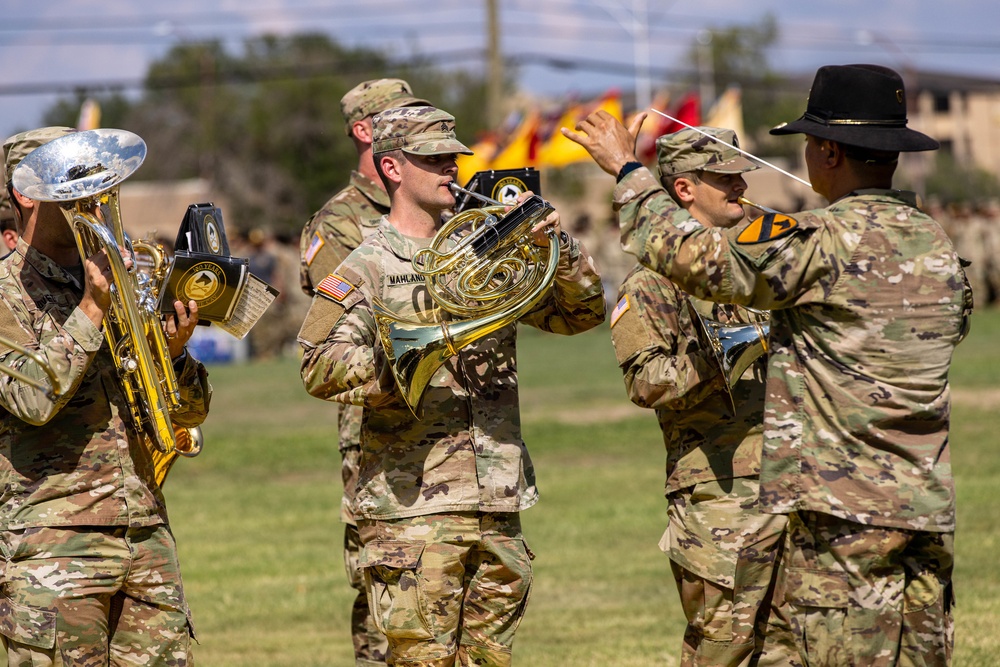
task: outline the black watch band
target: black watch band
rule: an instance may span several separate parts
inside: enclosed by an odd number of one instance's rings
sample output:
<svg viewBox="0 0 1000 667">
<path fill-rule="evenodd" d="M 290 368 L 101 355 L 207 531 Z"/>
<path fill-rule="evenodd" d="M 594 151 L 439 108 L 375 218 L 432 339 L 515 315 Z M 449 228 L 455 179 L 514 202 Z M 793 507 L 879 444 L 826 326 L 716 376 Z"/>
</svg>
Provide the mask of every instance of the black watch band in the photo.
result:
<svg viewBox="0 0 1000 667">
<path fill-rule="evenodd" d="M 620 183 L 628 174 L 642 166 L 641 162 L 635 161 L 630 161 L 623 165 L 619 171 L 616 177 L 616 182 Z"/>
</svg>

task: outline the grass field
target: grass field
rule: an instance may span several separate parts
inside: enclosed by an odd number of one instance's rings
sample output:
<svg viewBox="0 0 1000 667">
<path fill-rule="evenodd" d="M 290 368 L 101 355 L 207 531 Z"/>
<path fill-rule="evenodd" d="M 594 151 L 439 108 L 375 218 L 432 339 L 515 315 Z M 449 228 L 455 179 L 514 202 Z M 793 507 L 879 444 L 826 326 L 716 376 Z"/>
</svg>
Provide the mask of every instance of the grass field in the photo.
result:
<svg viewBox="0 0 1000 667">
<path fill-rule="evenodd" d="M 202 456 L 177 463 L 165 488 L 199 640 L 195 661 L 206 667 L 296 667 L 353 665 L 347 617 L 352 594 L 343 571 L 341 549 L 339 458 L 334 445 L 334 407 L 307 396 L 301 386 L 296 358 L 210 369 L 215 393 Z M 515 644 L 515 664 L 530 667 L 635 667 L 676 665 L 683 622 L 666 559 L 655 546 L 664 527 L 663 448 L 654 415 L 627 402 L 606 327 L 571 339 L 524 330 L 519 351 L 524 432 L 536 464 L 543 500 L 523 516 L 527 538 L 534 553 L 536 584 Z M 962 667 L 992 667 L 1000 654 L 1000 525 L 995 500 L 1000 483 L 1000 450 L 995 443 L 1000 427 L 1000 311 L 977 313 L 972 336 L 959 348 L 954 368 L 953 464 L 958 486 L 959 522 L 957 541 L 957 664 Z"/>
</svg>

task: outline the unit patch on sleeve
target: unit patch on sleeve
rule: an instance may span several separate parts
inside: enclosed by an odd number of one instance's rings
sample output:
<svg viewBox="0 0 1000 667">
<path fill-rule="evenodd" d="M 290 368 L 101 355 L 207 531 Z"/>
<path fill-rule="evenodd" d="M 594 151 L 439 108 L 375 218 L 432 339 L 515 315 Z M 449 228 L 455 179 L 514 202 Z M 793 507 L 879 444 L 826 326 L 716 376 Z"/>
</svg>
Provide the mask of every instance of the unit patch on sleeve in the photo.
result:
<svg viewBox="0 0 1000 667">
<path fill-rule="evenodd" d="M 751 222 L 746 228 L 742 230 L 737 238 L 737 244 L 752 244 L 768 242 L 787 235 L 798 226 L 798 222 L 792 217 L 779 213 L 767 213 Z"/>
<path fill-rule="evenodd" d="M 318 231 L 314 233 L 309 245 L 305 254 L 305 259 L 307 266 L 310 266 L 316 255 L 323 246 L 326 243 Z"/>
<path fill-rule="evenodd" d="M 316 287 L 316 291 L 326 296 L 339 303 L 343 301 L 351 291 L 355 289 L 354 286 L 335 274 L 330 274 L 320 282 Z"/>
</svg>

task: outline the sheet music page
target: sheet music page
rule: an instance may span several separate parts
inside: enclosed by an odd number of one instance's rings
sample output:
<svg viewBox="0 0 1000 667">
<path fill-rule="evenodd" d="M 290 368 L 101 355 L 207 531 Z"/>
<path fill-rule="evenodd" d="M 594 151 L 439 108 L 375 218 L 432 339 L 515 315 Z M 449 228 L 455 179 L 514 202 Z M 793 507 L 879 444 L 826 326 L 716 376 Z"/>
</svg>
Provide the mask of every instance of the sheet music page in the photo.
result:
<svg viewBox="0 0 1000 667">
<path fill-rule="evenodd" d="M 246 284 L 230 318 L 224 322 L 217 322 L 215 326 L 239 339 L 243 339 L 262 316 L 278 295 L 279 291 L 250 272 Z"/>
</svg>

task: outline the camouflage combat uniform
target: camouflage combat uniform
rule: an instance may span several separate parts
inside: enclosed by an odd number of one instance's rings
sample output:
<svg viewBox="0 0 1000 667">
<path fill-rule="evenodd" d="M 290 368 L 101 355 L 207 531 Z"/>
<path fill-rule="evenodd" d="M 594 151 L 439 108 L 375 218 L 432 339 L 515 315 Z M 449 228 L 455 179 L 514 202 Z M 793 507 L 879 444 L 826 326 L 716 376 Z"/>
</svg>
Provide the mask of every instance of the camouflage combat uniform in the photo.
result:
<svg viewBox="0 0 1000 667">
<path fill-rule="evenodd" d="M 302 289 L 311 296 L 315 285 L 328 275 L 366 238 L 376 230 L 382 215 L 388 212 L 388 195 L 372 181 L 354 170 L 349 185 L 327 202 L 309 221 L 303 230 L 300 244 Z M 387 647 L 385 639 L 371 619 L 363 575 L 359 564 L 360 542 L 353 506 L 361 455 L 360 438 L 362 407 L 341 404 L 337 417 L 343 488 L 340 517 L 345 524 L 344 543 L 344 561 L 349 583 L 357 591 L 352 610 L 352 638 L 358 665 L 384 664 Z"/>
<path fill-rule="evenodd" d="M 411 256 L 431 240 L 404 237 L 385 219 L 376 234 L 363 243 L 326 282 L 330 288 L 318 291 L 299 337 L 304 349 L 302 373 L 307 390 L 316 397 L 365 407 L 362 429 L 362 464 L 355 506 L 364 547 L 362 558 L 376 622 L 389 637 L 392 665 L 453 664 L 457 652 L 474 664 L 509 665 L 510 647 L 531 585 L 530 553 L 522 538 L 518 513 L 537 502 L 534 471 L 520 432 L 515 355 L 516 324 L 508 325 L 462 349 L 436 372 L 423 397 L 423 419 L 415 419 L 399 394 L 377 335 L 370 303 L 377 297 L 388 309 L 404 317 L 425 320 L 434 309 L 422 278 L 412 270 Z M 519 321 L 546 331 L 572 335 L 598 325 L 604 319 L 604 299 L 600 278 L 589 255 L 576 240 L 565 237 L 552 292 Z M 465 572 L 477 559 L 481 566 Z"/>
<path fill-rule="evenodd" d="M 348 184 L 311 217 L 303 229 L 300 242 L 300 277 L 302 290 L 311 297 L 317 284 L 334 271 L 346 257 L 377 229 L 381 217 L 389 211 L 389 197 L 380 185 L 354 169 Z M 360 542 L 353 506 L 361 455 L 360 450 L 361 406 L 342 405 L 338 411 L 338 438 L 342 461 L 343 493 L 341 503 L 341 520 L 345 523 L 344 546 L 344 563 L 350 585 L 357 591 L 352 609 L 351 631 L 357 667 L 364 667 L 385 664 L 387 643 L 371 618 L 363 575 L 359 564 Z M 351 137 L 353 124 L 387 108 L 427 103 L 414 97 L 408 83 L 399 79 L 378 79 L 359 83 L 340 99 L 346 134 Z"/>
<path fill-rule="evenodd" d="M 617 185 L 613 200 L 620 219 L 623 246 L 644 264 L 698 297 L 771 310 L 771 328 L 759 501 L 765 511 L 790 514 L 777 619 L 808 650 L 811 663 L 851 656 L 841 664 L 894 665 L 897 648 L 937 664 L 947 662 L 951 647 L 952 537 L 955 524 L 954 490 L 948 450 L 950 395 L 947 374 L 954 348 L 966 332 L 972 299 L 956 252 L 940 226 L 916 207 L 915 195 L 895 190 L 867 190 L 850 193 L 827 207 L 790 216 L 771 214 L 729 230 L 701 229 L 686 232 L 676 226 L 689 216 L 674 204 L 647 169 L 639 168 Z"/>
<path fill-rule="evenodd" d="M 758 511 L 757 503 L 763 424 L 765 358 L 758 359 L 733 386 L 731 400 L 720 365 L 694 317 L 705 317 L 731 326 L 756 321 L 759 316 L 732 305 L 720 305 L 690 298 L 668 280 L 639 265 L 626 278 L 619 292 L 619 301 L 612 314 L 612 338 L 630 398 L 637 406 L 655 408 L 667 453 L 668 526 L 660 545 L 669 556 L 688 624 L 683 645 L 681 665 L 746 665 L 762 643 L 776 562 L 786 518 Z"/>
<path fill-rule="evenodd" d="M 82 273 L 75 277 L 21 240 L 13 253 L 0 261 L 0 336 L 39 352 L 48 360 L 66 393 L 54 400 L 8 375 L 0 375 L 0 403 L 3 407 L 0 434 L 0 546 L 2 553 L 0 630 L 10 665 L 46 664 L 99 665 L 116 664 L 189 665 L 191 628 L 173 537 L 168 526 L 163 496 L 156 484 L 150 454 L 133 425 L 112 358 L 101 332 L 80 309 Z M 206 417 L 211 393 L 204 366 L 188 355 L 176 361 L 182 408 L 172 419 L 177 426 L 197 426 Z M 47 378 L 37 363 L 8 347 L 0 347 L 0 361 L 34 378 Z"/>
</svg>

